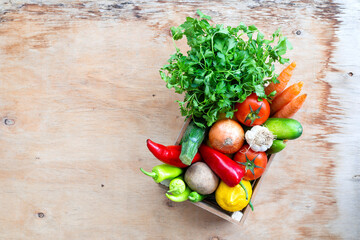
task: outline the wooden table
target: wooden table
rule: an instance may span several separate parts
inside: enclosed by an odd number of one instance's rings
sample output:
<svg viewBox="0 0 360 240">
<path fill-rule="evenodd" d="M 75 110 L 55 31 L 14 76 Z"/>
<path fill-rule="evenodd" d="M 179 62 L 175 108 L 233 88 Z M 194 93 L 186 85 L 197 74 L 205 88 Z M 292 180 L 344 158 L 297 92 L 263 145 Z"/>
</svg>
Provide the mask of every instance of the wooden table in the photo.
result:
<svg viewBox="0 0 360 240">
<path fill-rule="evenodd" d="M 360 239 L 360 164 L 359 159 L 360 117 L 360 6 L 359 1 L 351 0 L 343 2 L 324 1 L 110 1 L 11 0 L 0 2 L 0 35 L 0 239 L 243 239 Z M 196 8 L 213 17 L 213 22 L 235 26 L 241 21 L 249 25 L 254 24 L 268 35 L 280 26 L 295 48 L 287 55 L 298 64 L 291 82 L 305 81 L 304 92 L 308 93 L 307 103 L 295 117 L 304 125 L 304 134 L 299 140 L 289 143 L 285 151 L 277 155 L 254 202 L 255 211 L 249 215 L 243 227 L 231 224 L 189 203 L 177 204 L 167 201 L 161 189 L 139 171 L 139 167 L 150 169 L 158 163 L 146 149 L 145 140 L 149 138 L 164 144 L 173 143 L 183 123 L 175 100 L 183 98 L 167 88 L 157 72 L 174 50 L 169 32 L 169 27 L 181 24 L 187 16 L 195 16 Z M 179 47 L 186 47 L 183 41 Z"/>
</svg>

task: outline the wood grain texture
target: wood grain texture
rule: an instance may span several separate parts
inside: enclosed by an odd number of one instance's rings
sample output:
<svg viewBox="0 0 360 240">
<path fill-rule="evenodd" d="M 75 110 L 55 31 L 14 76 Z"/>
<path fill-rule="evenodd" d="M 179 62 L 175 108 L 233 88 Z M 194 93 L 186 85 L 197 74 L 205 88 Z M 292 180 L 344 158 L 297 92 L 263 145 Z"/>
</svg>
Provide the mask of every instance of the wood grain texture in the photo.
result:
<svg viewBox="0 0 360 240">
<path fill-rule="evenodd" d="M 360 131 L 358 123 L 360 112 L 360 47 L 360 2 L 353 0 L 343 2 L 321 1 L 75 1 L 10 0 L 0 2 L 0 147 L 0 239 L 238 239 L 245 235 L 247 239 L 360 239 L 360 179 L 359 149 Z M 165 144 L 174 142 L 183 123 L 175 100 L 182 98 L 166 88 L 157 71 L 174 51 L 169 32 L 169 27 L 182 23 L 187 15 L 194 16 L 197 8 L 212 16 L 214 22 L 235 25 L 242 21 L 248 24 L 254 24 L 268 35 L 280 26 L 295 48 L 287 55 L 298 63 L 291 82 L 304 81 L 303 91 L 308 93 L 307 103 L 295 117 L 304 125 L 304 134 L 300 139 L 289 143 L 285 151 L 277 154 L 254 202 L 255 211 L 250 213 L 243 227 L 239 228 L 189 203 L 178 204 L 167 201 L 161 189 L 139 171 L 139 166 L 150 170 L 157 162 L 146 149 L 145 140 L 150 138 Z M 184 49 L 186 44 L 182 42 L 178 45 Z"/>
</svg>

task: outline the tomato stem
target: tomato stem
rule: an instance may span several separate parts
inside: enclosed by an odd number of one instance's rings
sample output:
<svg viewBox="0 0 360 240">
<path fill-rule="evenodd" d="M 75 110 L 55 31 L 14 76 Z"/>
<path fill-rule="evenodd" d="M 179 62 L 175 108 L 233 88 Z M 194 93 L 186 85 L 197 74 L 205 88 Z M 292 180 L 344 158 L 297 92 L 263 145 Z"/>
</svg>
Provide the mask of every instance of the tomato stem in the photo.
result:
<svg viewBox="0 0 360 240">
<path fill-rule="evenodd" d="M 262 168 L 262 169 L 264 168 L 255 164 L 255 160 L 259 155 L 259 154 L 255 156 L 252 160 L 248 160 L 250 159 L 248 158 L 246 152 L 245 155 L 246 162 L 237 162 L 240 164 L 244 166 L 245 166 L 245 173 L 248 169 L 253 175 L 255 179 L 255 175 L 254 168 Z"/>
<path fill-rule="evenodd" d="M 259 113 L 263 105 L 262 102 L 260 106 L 257 110 L 254 111 L 249 103 L 250 111 L 250 112 L 246 117 L 244 122 L 246 122 L 248 120 L 252 121 L 251 122 L 250 126 L 251 125 L 253 125 L 254 121 L 257 119 L 262 118 L 259 115 Z"/>
</svg>

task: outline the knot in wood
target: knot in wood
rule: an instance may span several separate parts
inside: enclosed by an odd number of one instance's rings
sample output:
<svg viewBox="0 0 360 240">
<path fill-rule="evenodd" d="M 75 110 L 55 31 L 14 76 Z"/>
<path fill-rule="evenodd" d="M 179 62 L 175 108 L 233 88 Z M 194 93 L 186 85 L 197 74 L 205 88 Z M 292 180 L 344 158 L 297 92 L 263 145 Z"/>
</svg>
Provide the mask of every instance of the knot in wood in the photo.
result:
<svg viewBox="0 0 360 240">
<path fill-rule="evenodd" d="M 12 119 L 5 118 L 4 120 L 4 124 L 7 125 L 14 125 L 15 123 L 16 122 Z"/>
</svg>

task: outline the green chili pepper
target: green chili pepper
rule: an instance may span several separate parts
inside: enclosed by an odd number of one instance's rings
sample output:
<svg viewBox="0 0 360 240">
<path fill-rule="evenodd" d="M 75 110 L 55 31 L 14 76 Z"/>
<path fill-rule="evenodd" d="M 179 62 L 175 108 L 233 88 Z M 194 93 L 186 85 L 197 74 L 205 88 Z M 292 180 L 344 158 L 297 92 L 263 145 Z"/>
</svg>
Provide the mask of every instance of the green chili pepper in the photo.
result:
<svg viewBox="0 0 360 240">
<path fill-rule="evenodd" d="M 141 168 L 140 169 L 144 174 L 153 178 L 156 183 L 158 183 L 166 179 L 172 179 L 182 174 L 183 172 L 184 171 L 180 168 L 176 167 L 166 164 L 160 164 L 162 165 L 155 166 L 152 170 L 152 172 L 148 172 Z"/>
<path fill-rule="evenodd" d="M 193 193 L 192 191 L 188 197 L 188 199 L 192 202 L 199 202 L 206 198 L 208 196 L 200 194 L 197 192 L 193 191 Z"/>
<path fill-rule="evenodd" d="M 182 193 L 178 195 L 173 195 L 166 193 L 166 195 L 171 201 L 178 202 L 183 202 L 187 200 L 189 195 L 190 195 L 191 191 L 192 190 L 188 187 L 186 187 L 185 191 Z"/>
<path fill-rule="evenodd" d="M 169 189 L 168 193 L 172 193 L 174 195 L 178 195 L 182 193 L 186 190 L 186 185 L 183 179 L 183 178 L 182 174 L 181 176 L 175 178 L 171 180 L 169 185 Z"/>
<path fill-rule="evenodd" d="M 287 140 L 274 140 L 272 146 L 265 152 L 268 154 L 272 154 L 282 151 L 286 146 L 286 144 Z"/>
</svg>

